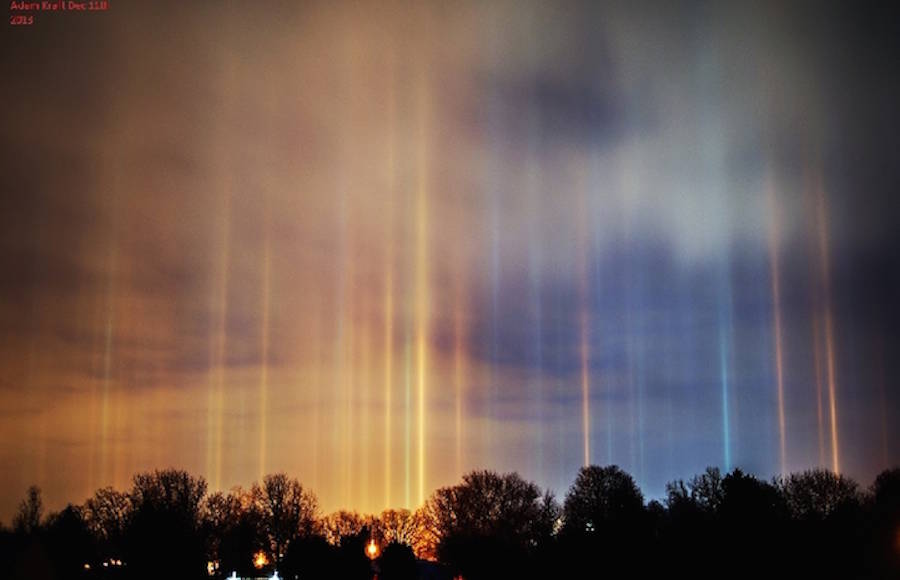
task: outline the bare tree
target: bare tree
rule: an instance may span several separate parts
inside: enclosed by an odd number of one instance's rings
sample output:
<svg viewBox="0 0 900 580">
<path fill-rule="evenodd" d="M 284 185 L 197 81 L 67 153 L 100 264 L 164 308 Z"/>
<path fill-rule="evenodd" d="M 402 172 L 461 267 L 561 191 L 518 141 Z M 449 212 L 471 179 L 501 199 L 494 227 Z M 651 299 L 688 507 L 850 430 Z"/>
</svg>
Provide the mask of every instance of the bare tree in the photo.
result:
<svg viewBox="0 0 900 580">
<path fill-rule="evenodd" d="M 840 507 L 858 505 L 861 499 L 858 483 L 844 476 L 822 469 L 815 469 L 789 475 L 778 482 L 780 486 L 789 510 L 794 518 L 822 520 L 826 518 Z"/>
<path fill-rule="evenodd" d="M 127 494 L 107 486 L 96 491 L 94 495 L 86 501 L 83 507 L 83 517 L 87 528 L 98 542 L 103 555 L 107 557 L 120 555 L 123 540 L 132 510 L 131 497 Z"/>
<path fill-rule="evenodd" d="M 358 514 L 360 513 L 343 510 L 329 514 L 321 520 L 322 532 L 329 543 L 336 546 L 340 546 L 343 538 L 359 535 L 365 528 L 373 532 L 374 524 L 374 518 Z"/>
<path fill-rule="evenodd" d="M 43 511 L 43 507 L 40 488 L 33 485 L 27 489 L 26 497 L 20 504 L 19 509 L 13 520 L 13 527 L 15 531 L 22 533 L 32 533 L 36 531 L 40 528 Z"/>
<path fill-rule="evenodd" d="M 376 524 L 377 533 L 384 544 L 395 543 L 405 544 L 412 547 L 416 546 L 422 536 L 423 530 L 421 514 L 404 509 L 396 510 L 390 509 L 382 512 Z"/>
<path fill-rule="evenodd" d="M 303 488 L 299 481 L 282 473 L 265 476 L 261 485 L 255 483 L 250 492 L 261 515 L 264 532 L 268 540 L 271 553 L 276 564 L 280 564 L 291 542 L 299 536 L 310 535 L 314 530 L 318 508 L 317 499 L 313 493 Z"/>
</svg>

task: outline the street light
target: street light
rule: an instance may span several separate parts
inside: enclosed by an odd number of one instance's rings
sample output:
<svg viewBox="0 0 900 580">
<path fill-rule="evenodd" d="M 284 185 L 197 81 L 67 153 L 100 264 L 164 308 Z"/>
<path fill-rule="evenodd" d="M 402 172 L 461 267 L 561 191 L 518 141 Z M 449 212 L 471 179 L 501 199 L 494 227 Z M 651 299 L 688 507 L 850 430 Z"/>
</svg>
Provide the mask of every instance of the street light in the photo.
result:
<svg viewBox="0 0 900 580">
<path fill-rule="evenodd" d="M 253 564 L 256 569 L 261 569 L 267 565 L 268 565 L 269 561 L 264 551 L 260 550 L 254 554 L 253 560 Z"/>
<path fill-rule="evenodd" d="M 378 546 L 375 542 L 374 539 L 370 539 L 370 540 L 366 547 L 366 553 L 369 558 L 374 560 L 378 556 L 379 550 Z"/>
</svg>

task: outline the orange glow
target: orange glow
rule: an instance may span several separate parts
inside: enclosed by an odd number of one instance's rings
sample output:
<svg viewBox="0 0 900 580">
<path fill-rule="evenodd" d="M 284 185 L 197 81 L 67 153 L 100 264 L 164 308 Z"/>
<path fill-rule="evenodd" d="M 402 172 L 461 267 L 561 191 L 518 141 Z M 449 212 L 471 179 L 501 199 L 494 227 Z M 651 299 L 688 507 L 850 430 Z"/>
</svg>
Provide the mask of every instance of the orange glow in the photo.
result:
<svg viewBox="0 0 900 580">
<path fill-rule="evenodd" d="M 426 454 L 426 417 L 427 371 L 428 367 L 427 346 L 429 339 L 429 326 L 428 315 L 429 311 L 428 258 L 428 190 L 429 186 L 427 141 L 428 103 L 429 95 L 426 88 L 424 72 L 419 80 L 418 95 L 419 102 L 418 119 L 419 147 L 417 196 L 416 194 L 415 267 L 415 308 L 416 330 L 417 420 L 417 464 L 418 468 L 417 489 L 417 505 L 425 501 Z"/>
<path fill-rule="evenodd" d="M 269 564 L 268 558 L 264 551 L 260 550 L 254 554 L 253 559 L 253 566 L 257 569 L 261 569 Z"/>
<path fill-rule="evenodd" d="M 817 412 L 817 427 L 819 454 L 819 465 L 825 465 L 826 460 L 824 431 L 822 379 L 821 346 L 819 316 L 817 312 L 813 317 L 814 351 L 815 380 L 816 384 Z"/>
<path fill-rule="evenodd" d="M 380 550 L 377 544 L 375 543 L 374 539 L 370 539 L 370 540 L 366 547 L 366 554 L 370 559 L 374 559 L 378 557 Z"/>
<path fill-rule="evenodd" d="M 824 194 L 820 183 L 816 185 L 816 195 L 819 254 L 825 294 L 825 333 L 826 365 L 828 388 L 832 454 L 832 468 L 835 474 L 840 474 L 839 449 L 836 394 L 837 387 L 836 382 L 834 337 L 830 295 L 830 262 L 828 252 L 827 227 L 827 215 Z"/>
</svg>

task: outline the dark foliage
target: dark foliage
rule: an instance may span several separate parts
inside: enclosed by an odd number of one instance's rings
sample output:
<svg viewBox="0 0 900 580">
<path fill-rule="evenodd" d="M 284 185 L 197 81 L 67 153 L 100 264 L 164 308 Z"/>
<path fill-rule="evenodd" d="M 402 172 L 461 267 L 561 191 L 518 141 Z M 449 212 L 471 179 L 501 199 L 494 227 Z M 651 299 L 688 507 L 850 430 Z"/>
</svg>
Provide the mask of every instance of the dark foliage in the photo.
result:
<svg viewBox="0 0 900 580">
<path fill-rule="evenodd" d="M 323 520 L 317 515 L 315 496 L 284 474 L 269 476 L 249 490 L 206 495 L 206 482 L 177 469 L 139 474 L 127 493 L 101 488 L 81 506 L 70 506 L 45 518 L 39 488 L 30 488 L 10 528 L 0 527 L 0 577 L 14 579 L 78 579 L 209 578 L 207 563 L 213 563 L 214 577 L 271 575 L 277 568 L 280 578 L 372 580 L 448 579 L 456 573 L 466 578 L 551 578 L 590 577 L 716 577 L 725 569 L 732 575 L 838 578 L 900 578 L 900 468 L 882 472 L 867 491 L 846 477 L 819 469 L 767 482 L 739 470 L 723 475 L 714 467 L 689 480 L 670 482 L 664 502 L 645 501 L 631 477 L 616 466 L 582 468 L 560 508 L 551 496 L 517 475 L 483 471 L 467 474 L 459 485 L 440 489 L 417 514 L 386 512 L 381 518 L 341 512 Z M 375 562 L 365 555 L 369 541 L 386 542 Z M 269 561 L 261 570 L 253 566 L 254 555 L 262 553 Z M 436 554 L 439 563 L 416 560 L 416 555 Z"/>
<path fill-rule="evenodd" d="M 411 547 L 405 544 L 394 542 L 385 547 L 379 560 L 379 580 L 415 580 L 417 575 L 416 560 Z"/>
<path fill-rule="evenodd" d="M 506 575 L 521 576 L 529 570 L 540 549 L 549 545 L 558 510 L 551 495 L 542 495 L 537 485 L 525 481 L 517 474 L 498 474 L 486 471 L 468 473 L 458 485 L 437 490 L 428 504 L 435 534 L 438 538 L 437 551 L 438 559 L 449 564 L 453 570 L 470 579 L 494 578 Z"/>
</svg>

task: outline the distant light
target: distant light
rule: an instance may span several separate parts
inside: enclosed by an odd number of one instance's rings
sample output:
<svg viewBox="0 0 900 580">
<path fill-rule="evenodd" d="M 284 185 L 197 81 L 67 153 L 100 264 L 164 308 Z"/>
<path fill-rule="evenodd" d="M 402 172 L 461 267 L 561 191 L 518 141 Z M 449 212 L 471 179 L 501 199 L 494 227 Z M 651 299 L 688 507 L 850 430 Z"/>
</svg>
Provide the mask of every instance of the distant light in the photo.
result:
<svg viewBox="0 0 900 580">
<path fill-rule="evenodd" d="M 595 530 L 593 523 L 589 521 L 588 523 L 587 521 L 585 528 L 587 532 L 594 532 Z"/>
<path fill-rule="evenodd" d="M 90 564 L 89 563 L 85 563 L 83 566 L 84 569 L 86 570 L 90 570 L 91 568 Z"/>
<path fill-rule="evenodd" d="M 277 570 L 276 570 L 270 580 L 280 580 L 280 578 L 278 575 L 278 574 Z"/>
<path fill-rule="evenodd" d="M 236 575 L 236 571 L 233 571 L 231 577 L 230 575 L 229 580 L 238 580 L 238 578 Z"/>
<path fill-rule="evenodd" d="M 219 561 L 208 561 L 207 565 L 207 569 L 208 575 L 212 576 L 216 573 L 219 568 Z"/>
<path fill-rule="evenodd" d="M 374 539 L 370 539 L 370 540 L 366 547 L 366 552 L 367 556 L 371 559 L 375 559 L 378 555 L 379 550 L 378 546 L 375 542 Z"/>
<path fill-rule="evenodd" d="M 260 550 L 254 554 L 253 560 L 253 564 L 255 568 L 260 569 L 268 565 L 269 561 L 267 556 L 264 551 Z"/>
</svg>

